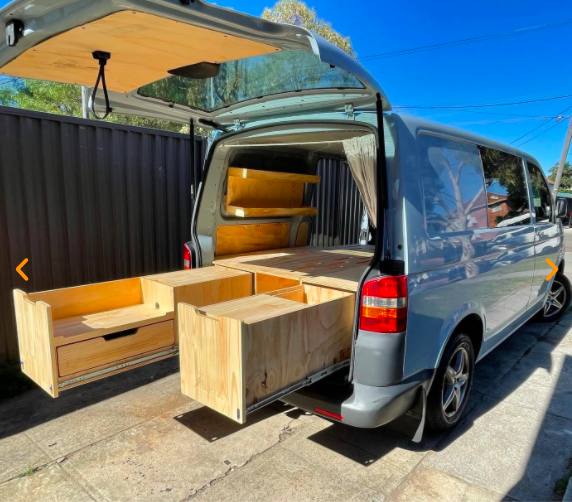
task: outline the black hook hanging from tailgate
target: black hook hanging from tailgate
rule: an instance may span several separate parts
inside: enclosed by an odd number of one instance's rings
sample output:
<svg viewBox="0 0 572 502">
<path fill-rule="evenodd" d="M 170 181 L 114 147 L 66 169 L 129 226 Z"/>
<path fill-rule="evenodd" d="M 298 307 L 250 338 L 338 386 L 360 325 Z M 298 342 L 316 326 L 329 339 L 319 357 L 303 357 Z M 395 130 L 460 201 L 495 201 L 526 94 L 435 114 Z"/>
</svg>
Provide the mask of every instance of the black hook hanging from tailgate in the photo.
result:
<svg viewBox="0 0 572 502">
<path fill-rule="evenodd" d="M 103 121 L 109 115 L 112 110 L 110 104 L 105 77 L 105 67 L 107 62 L 111 57 L 110 53 L 102 51 L 94 51 L 92 54 L 93 58 L 99 61 L 99 71 L 95 85 L 91 97 L 91 111 L 95 118 Z M 101 81 L 105 99 L 105 114 L 100 117 L 95 111 L 95 99 L 100 81 Z"/>
</svg>

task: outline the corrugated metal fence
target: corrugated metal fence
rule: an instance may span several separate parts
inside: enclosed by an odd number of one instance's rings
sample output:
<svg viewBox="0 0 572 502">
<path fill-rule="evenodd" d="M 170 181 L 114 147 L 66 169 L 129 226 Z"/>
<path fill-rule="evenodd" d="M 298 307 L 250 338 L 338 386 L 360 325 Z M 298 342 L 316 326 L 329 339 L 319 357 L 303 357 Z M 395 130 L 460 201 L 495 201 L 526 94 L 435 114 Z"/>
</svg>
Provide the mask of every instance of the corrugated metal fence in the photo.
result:
<svg viewBox="0 0 572 502">
<path fill-rule="evenodd" d="M 196 172 L 193 176 L 189 168 L 190 138 L 179 134 L 64 117 L 0 107 L 0 361 L 17 360 L 18 354 L 12 299 L 12 288 L 31 292 L 181 269 L 182 244 L 188 240 L 191 226 L 191 185 L 199 178 L 206 145 L 199 136 L 195 138 Z M 324 178 L 314 198 L 320 212 L 312 236 L 312 245 L 327 246 L 357 242 L 362 208 L 356 187 L 347 168 L 338 161 L 322 160 L 318 172 Z M 24 270 L 30 279 L 26 283 L 14 269 L 25 258 L 30 259 Z"/>
</svg>

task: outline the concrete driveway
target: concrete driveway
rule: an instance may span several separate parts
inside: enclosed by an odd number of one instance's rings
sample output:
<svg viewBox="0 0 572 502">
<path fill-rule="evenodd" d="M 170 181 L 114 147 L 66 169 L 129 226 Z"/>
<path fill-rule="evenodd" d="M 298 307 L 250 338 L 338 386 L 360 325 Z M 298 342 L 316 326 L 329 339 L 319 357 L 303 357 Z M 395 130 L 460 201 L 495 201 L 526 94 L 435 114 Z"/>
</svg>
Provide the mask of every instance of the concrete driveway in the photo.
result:
<svg viewBox="0 0 572 502">
<path fill-rule="evenodd" d="M 240 426 L 180 395 L 176 360 L 165 361 L 96 383 L 70 390 L 54 401 L 38 389 L 0 404 L 0 501 L 27 501 L 140 500 L 144 501 L 341 500 L 416 500 L 559 500 L 553 490 L 558 479 L 570 472 L 572 449 L 572 314 L 556 325 L 528 324 L 478 365 L 468 413 L 456 431 L 443 435 L 429 434 L 421 445 L 416 445 L 385 429 L 361 430 L 332 423 L 277 403 L 256 413 L 246 426 Z"/>
</svg>

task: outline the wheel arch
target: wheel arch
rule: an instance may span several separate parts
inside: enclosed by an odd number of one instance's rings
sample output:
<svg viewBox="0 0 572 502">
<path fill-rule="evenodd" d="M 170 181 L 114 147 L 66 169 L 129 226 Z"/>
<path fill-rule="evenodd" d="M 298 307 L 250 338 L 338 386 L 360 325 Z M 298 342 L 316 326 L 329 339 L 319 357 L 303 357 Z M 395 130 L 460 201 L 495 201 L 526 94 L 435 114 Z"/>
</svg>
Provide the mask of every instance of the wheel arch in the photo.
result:
<svg viewBox="0 0 572 502">
<path fill-rule="evenodd" d="M 444 338 L 444 342 L 441 347 L 437 361 L 435 363 L 435 369 L 439 366 L 446 348 L 455 335 L 462 332 L 469 336 L 473 344 L 476 362 L 483 345 L 485 330 L 485 323 L 484 316 L 479 312 L 473 311 L 471 312 L 467 312 L 461 319 L 457 318 L 457 322 L 449 325 L 448 335 Z"/>
</svg>

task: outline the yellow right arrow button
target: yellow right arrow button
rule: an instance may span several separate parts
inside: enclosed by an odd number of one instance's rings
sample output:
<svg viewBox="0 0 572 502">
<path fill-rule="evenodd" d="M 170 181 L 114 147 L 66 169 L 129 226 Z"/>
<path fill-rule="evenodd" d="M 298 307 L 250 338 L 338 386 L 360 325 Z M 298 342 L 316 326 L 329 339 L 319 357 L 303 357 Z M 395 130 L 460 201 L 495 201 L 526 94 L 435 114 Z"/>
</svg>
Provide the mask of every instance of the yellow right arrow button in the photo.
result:
<svg viewBox="0 0 572 502">
<path fill-rule="evenodd" d="M 550 273 L 546 278 L 547 282 L 549 280 L 555 275 L 558 270 L 558 268 L 551 260 L 547 258 L 546 261 L 550 266 L 553 269 Z"/>
</svg>

